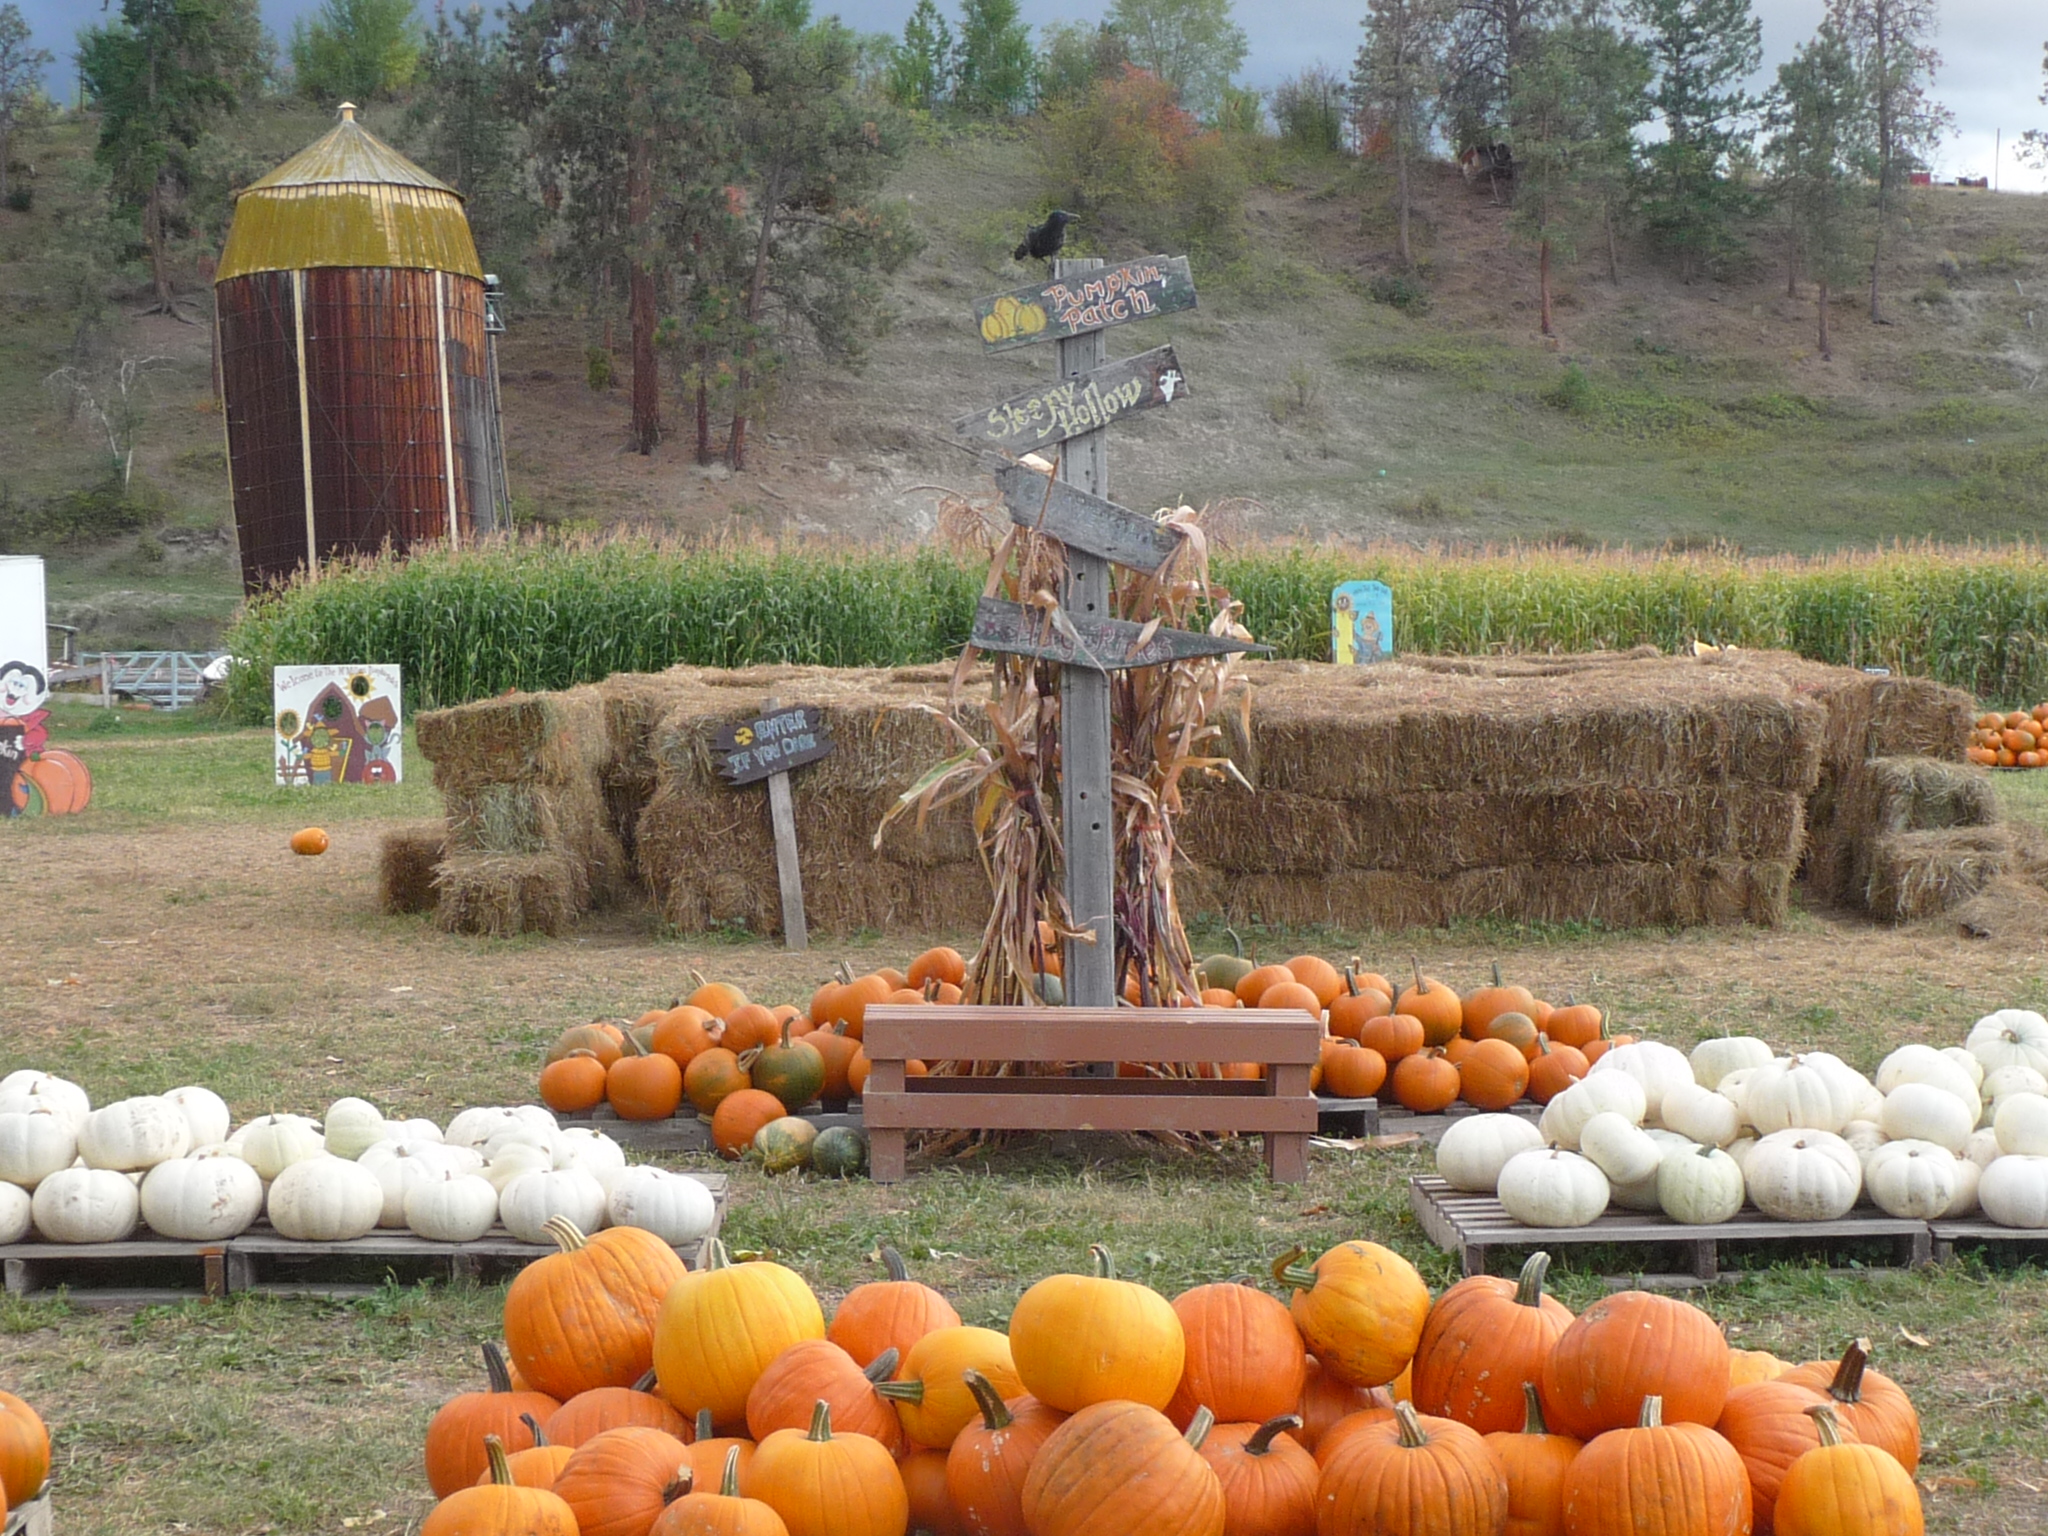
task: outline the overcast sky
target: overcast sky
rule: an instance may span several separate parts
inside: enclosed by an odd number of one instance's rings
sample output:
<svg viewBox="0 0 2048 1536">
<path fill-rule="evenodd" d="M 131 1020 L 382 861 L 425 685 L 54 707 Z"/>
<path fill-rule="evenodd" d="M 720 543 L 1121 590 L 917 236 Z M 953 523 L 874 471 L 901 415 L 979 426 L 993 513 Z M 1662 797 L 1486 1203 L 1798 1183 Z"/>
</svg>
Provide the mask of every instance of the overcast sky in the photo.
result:
<svg viewBox="0 0 2048 1536">
<path fill-rule="evenodd" d="M 2035 0 L 1941 0 L 1942 24 L 1938 45 L 1945 58 L 1936 93 L 1955 113 L 1959 132 L 1936 152 L 1936 171 L 1942 176 L 1995 174 L 2001 187 L 2048 190 L 2048 174 L 2019 164 L 2013 142 L 2027 128 L 2048 127 L 2048 109 L 2040 106 L 2042 43 L 2048 36 L 2048 11 Z M 1364 0 L 1237 0 L 1236 13 L 1250 40 L 1245 82 L 1262 90 L 1318 62 L 1346 73 L 1359 38 Z M 1758 85 L 1814 30 L 1824 9 L 1824 0 L 1754 0 L 1763 22 L 1766 63 Z M 57 72 L 64 77 L 75 31 L 103 15 L 100 0 L 17 0 L 43 45 L 67 60 Z M 864 30 L 899 32 L 912 0 L 813 0 L 819 14 L 835 9 L 848 23 Z M 1109 0 L 1019 0 L 1023 16 L 1034 25 L 1060 20 L 1099 20 Z M 266 20 L 280 38 L 287 36 L 294 18 L 316 8 L 318 0 L 260 0 Z M 1994 168 L 1994 143 L 2003 129 L 2003 152 Z M 431 11 L 431 0 L 420 0 L 423 13 Z"/>
</svg>

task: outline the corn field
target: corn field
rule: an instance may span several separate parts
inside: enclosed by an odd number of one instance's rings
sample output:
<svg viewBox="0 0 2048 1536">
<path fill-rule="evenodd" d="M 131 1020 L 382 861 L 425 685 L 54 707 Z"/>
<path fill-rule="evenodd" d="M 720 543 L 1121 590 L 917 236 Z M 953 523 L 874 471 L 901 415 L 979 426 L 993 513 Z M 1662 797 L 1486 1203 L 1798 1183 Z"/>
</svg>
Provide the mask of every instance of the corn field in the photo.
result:
<svg viewBox="0 0 2048 1536">
<path fill-rule="evenodd" d="M 732 667 L 764 663 L 892 667 L 950 658 L 965 642 L 986 559 L 931 546 L 913 550 L 756 545 L 692 549 L 624 538 L 577 544 L 519 544 L 327 568 L 317 583 L 295 582 L 252 601 L 228 637 L 233 654 L 252 664 L 233 672 L 227 707 L 251 723 L 268 717 L 271 665 L 373 661 L 403 666 L 409 707 L 433 708 L 514 689 L 546 689 L 680 664 Z M 1687 647 L 1695 640 L 1794 651 L 1817 660 L 1936 677 L 2003 706 L 2048 699 L 2048 550 L 1927 545 L 1809 559 L 1515 548 L 1447 549 L 1278 545 L 1243 548 L 1213 557 L 1213 577 L 1244 603 L 1246 625 L 1281 658 L 1327 658 L 1330 590 L 1339 580 L 1382 579 L 1393 589 L 1398 650 L 1450 654 Z"/>
</svg>

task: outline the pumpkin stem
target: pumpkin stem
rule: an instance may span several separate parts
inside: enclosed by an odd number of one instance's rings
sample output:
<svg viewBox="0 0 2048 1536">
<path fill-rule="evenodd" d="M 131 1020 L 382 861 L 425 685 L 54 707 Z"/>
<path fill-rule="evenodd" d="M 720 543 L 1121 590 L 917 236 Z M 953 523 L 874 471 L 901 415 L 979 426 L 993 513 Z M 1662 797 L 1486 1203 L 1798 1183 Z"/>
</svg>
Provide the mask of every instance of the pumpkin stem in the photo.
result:
<svg viewBox="0 0 2048 1536">
<path fill-rule="evenodd" d="M 1272 1441 L 1281 1433 L 1302 1428 L 1304 1422 L 1300 1416 L 1291 1414 L 1274 1418 L 1261 1425 L 1246 1442 L 1244 1449 L 1247 1455 L 1260 1456 L 1270 1454 Z"/>
<path fill-rule="evenodd" d="M 502 1349 L 495 1341 L 487 1340 L 482 1343 L 482 1351 L 488 1382 L 488 1390 L 493 1393 L 508 1393 L 513 1390 L 509 1372 Z"/>
<path fill-rule="evenodd" d="M 578 1227 L 566 1217 L 558 1214 L 549 1218 L 543 1225 L 543 1229 L 557 1244 L 560 1251 L 567 1253 L 583 1249 L 587 1244 L 587 1239 Z"/>
<path fill-rule="evenodd" d="M 623 1053 L 630 1056 L 644 1056 L 650 1053 L 642 1046 L 635 1036 L 631 1027 L 621 1030 L 621 1048 Z"/>
<path fill-rule="evenodd" d="M 828 1400 L 820 1398 L 814 1405 L 808 1437 L 809 1442 L 824 1443 L 831 1441 L 832 1437 L 830 1407 Z"/>
<path fill-rule="evenodd" d="M 1551 1053 L 1552 1047 L 1546 1032 L 1539 1030 L 1537 1035 L 1538 1055 L 1546 1055 Z"/>
<path fill-rule="evenodd" d="M 541 1425 L 532 1413 L 523 1413 L 519 1416 L 521 1422 L 526 1425 L 531 1435 L 534 1447 L 544 1447 L 550 1444 Z"/>
<path fill-rule="evenodd" d="M 1089 1253 L 1093 1262 L 1095 1278 L 1114 1279 L 1116 1275 L 1113 1257 L 1106 1245 L 1100 1243 L 1090 1244 Z"/>
<path fill-rule="evenodd" d="M 514 1482 L 503 1441 L 496 1434 L 487 1434 L 484 1438 L 491 1483 L 498 1486 L 511 1486 Z"/>
<path fill-rule="evenodd" d="M 922 1404 L 925 1397 L 925 1385 L 920 1377 L 905 1380 L 883 1381 L 875 1384 L 875 1391 L 882 1397 L 893 1400 Z"/>
<path fill-rule="evenodd" d="M 991 1383 L 978 1371 L 968 1367 L 963 1373 L 963 1379 L 981 1412 L 985 1429 L 993 1432 L 1008 1428 L 1013 1422 L 1013 1417 Z"/>
<path fill-rule="evenodd" d="M 1419 959 L 1411 954 L 1411 968 L 1416 984 L 1415 989 L 1418 994 L 1426 994 L 1428 990 L 1428 985 L 1419 968 Z"/>
<path fill-rule="evenodd" d="M 763 1047 L 755 1046 L 739 1054 L 737 1061 L 738 1066 L 744 1071 L 749 1071 L 761 1054 Z"/>
<path fill-rule="evenodd" d="M 664 1507 L 693 1492 L 694 1484 L 694 1469 L 686 1462 L 678 1467 L 676 1474 L 662 1489 L 661 1498 Z"/>
<path fill-rule="evenodd" d="M 1274 1279 L 1280 1283 L 1303 1288 L 1313 1288 L 1317 1282 L 1318 1276 L 1313 1266 L 1297 1263 L 1305 1255 L 1306 1249 L 1297 1245 L 1274 1261 L 1271 1269 Z"/>
<path fill-rule="evenodd" d="M 721 1240 L 716 1238 L 711 1238 L 705 1243 L 703 1268 L 707 1270 L 723 1269 L 731 1266 L 730 1254 Z"/>
<path fill-rule="evenodd" d="M 1661 1427 L 1663 1423 L 1663 1400 L 1661 1395 L 1649 1395 L 1643 1399 L 1638 1425 L 1639 1429 Z"/>
<path fill-rule="evenodd" d="M 1497 960 L 1491 963 L 1492 987 L 1497 990 L 1501 988 L 1502 984 L 1500 968 Z"/>
<path fill-rule="evenodd" d="M 900 1352 L 896 1347 L 892 1346 L 887 1348 L 864 1369 L 863 1374 L 872 1384 L 889 1380 L 894 1374 L 900 1360 Z"/>
<path fill-rule="evenodd" d="M 1824 1403 L 1805 1408 L 1803 1412 L 1814 1419 L 1821 1447 L 1828 1448 L 1841 1445 L 1837 1416 L 1832 1405 Z"/>
<path fill-rule="evenodd" d="M 651 1393 L 656 1385 L 658 1377 L 656 1372 L 652 1367 L 634 1382 L 631 1389 L 637 1392 Z"/>
<path fill-rule="evenodd" d="M 1355 961 L 1355 956 L 1353 964 L 1347 964 L 1343 970 L 1344 979 L 1347 990 L 1347 995 L 1355 997 L 1359 994 L 1354 967 Z"/>
<path fill-rule="evenodd" d="M 1515 1295 L 1515 1301 L 1522 1306 L 1540 1307 L 1543 1296 L 1543 1287 L 1551 1259 L 1547 1252 L 1539 1250 L 1531 1254 L 1521 1271 Z"/>
<path fill-rule="evenodd" d="M 737 1470 L 739 1455 L 739 1448 L 736 1444 L 728 1449 L 724 1463 L 720 1485 L 720 1494 L 725 1497 L 736 1499 L 739 1495 Z"/>
<path fill-rule="evenodd" d="M 1525 1421 L 1523 1433 L 1533 1435 L 1546 1435 L 1548 1431 L 1536 1385 L 1532 1382 L 1524 1382 L 1523 1389 L 1525 1400 Z"/>
<path fill-rule="evenodd" d="M 1244 950 L 1240 937 L 1235 929 L 1227 927 L 1223 930 L 1231 940 L 1235 957 L 1240 959 L 1244 958 Z"/>
<path fill-rule="evenodd" d="M 710 1408 L 700 1408 L 696 1413 L 693 1441 L 705 1441 L 715 1437 L 715 1427 Z"/>
<path fill-rule="evenodd" d="M 1215 1423 L 1214 1413 L 1204 1405 L 1197 1408 L 1185 1433 L 1185 1440 L 1193 1448 L 1199 1451 Z"/>
<path fill-rule="evenodd" d="M 1871 1342 L 1868 1338 L 1860 1338 L 1852 1341 L 1844 1353 L 1828 1389 L 1829 1395 L 1841 1403 L 1855 1404 L 1861 1401 L 1861 1387 Z"/>
<path fill-rule="evenodd" d="M 910 1279 L 904 1259 L 898 1250 L 891 1245 L 883 1244 L 880 1249 L 880 1260 L 891 1282 L 904 1282 Z"/>
<path fill-rule="evenodd" d="M 1394 1405 L 1393 1411 L 1399 1428 L 1398 1442 L 1403 1448 L 1414 1449 L 1423 1448 L 1429 1444 L 1429 1440 L 1420 1423 L 1412 1403 L 1398 1400 Z"/>
<path fill-rule="evenodd" d="M 780 1034 L 780 1046 L 786 1050 L 790 1048 L 792 1044 L 791 1028 L 793 1023 L 793 1018 L 785 1018 L 782 1023 Z"/>
</svg>

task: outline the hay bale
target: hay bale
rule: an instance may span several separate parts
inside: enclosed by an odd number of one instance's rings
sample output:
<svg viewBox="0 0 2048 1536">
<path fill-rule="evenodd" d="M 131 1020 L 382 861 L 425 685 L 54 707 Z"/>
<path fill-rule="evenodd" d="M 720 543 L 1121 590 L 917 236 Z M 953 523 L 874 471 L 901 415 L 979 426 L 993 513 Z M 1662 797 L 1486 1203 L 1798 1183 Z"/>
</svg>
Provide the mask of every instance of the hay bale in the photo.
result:
<svg viewBox="0 0 2048 1536">
<path fill-rule="evenodd" d="M 1886 833 L 1869 840 L 1869 870 L 1862 903 L 1872 915 L 1885 921 L 1902 922 L 1939 915 L 1976 897 L 1994 881 L 2012 872 L 2016 861 L 2012 840 L 2003 829 L 1994 827 L 1962 827 L 1931 831 Z"/>
<path fill-rule="evenodd" d="M 587 686 L 546 694 L 511 694 L 420 715 L 415 722 L 415 744 L 433 765 L 435 783 L 446 792 L 496 783 L 566 784 L 599 775 L 610 753 L 602 697 L 596 688 Z"/>
<path fill-rule="evenodd" d="M 397 829 L 383 835 L 379 853 L 379 910 L 396 916 L 433 911 L 439 896 L 435 883 L 437 868 L 444 855 L 446 837 L 442 827 Z"/>
<path fill-rule="evenodd" d="M 1835 901 L 1867 906 L 1879 842 L 1905 833 L 1992 826 L 2001 818 L 1989 772 L 1968 765 L 1921 757 L 1881 757 L 1864 762 L 1828 781 L 1817 794 L 1810 815 L 1816 825 L 1807 877 L 1815 888 Z M 1884 877 L 1885 889 L 1893 888 L 1890 876 Z"/>
<path fill-rule="evenodd" d="M 554 852 L 520 855 L 454 854 L 443 860 L 435 881 L 439 894 L 435 922 L 445 931 L 504 937 L 532 931 L 557 937 L 590 903 L 584 872 L 574 860 Z"/>
</svg>

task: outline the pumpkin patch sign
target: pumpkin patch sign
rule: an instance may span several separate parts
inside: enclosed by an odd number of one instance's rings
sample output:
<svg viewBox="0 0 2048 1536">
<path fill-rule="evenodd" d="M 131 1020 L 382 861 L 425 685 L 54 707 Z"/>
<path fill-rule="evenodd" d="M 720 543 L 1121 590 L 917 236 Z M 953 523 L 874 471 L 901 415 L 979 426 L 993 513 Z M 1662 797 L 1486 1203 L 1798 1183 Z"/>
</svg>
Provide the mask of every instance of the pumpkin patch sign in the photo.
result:
<svg viewBox="0 0 2048 1536">
<path fill-rule="evenodd" d="M 279 785 L 396 784 L 402 781 L 402 731 L 401 668 L 381 665 L 274 667 L 273 672 L 273 717 L 276 781 Z"/>
</svg>

